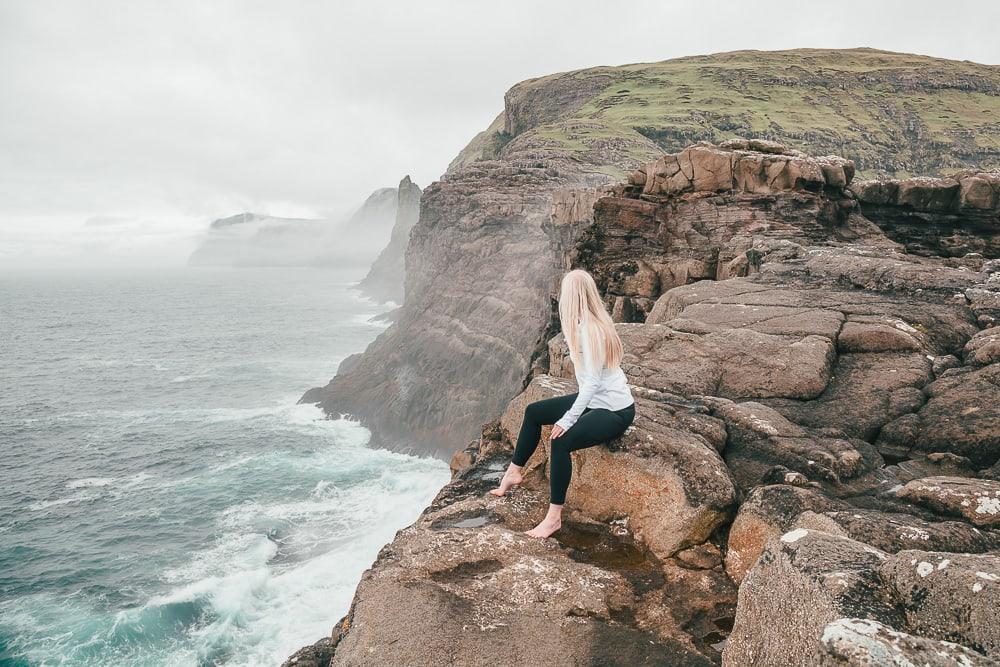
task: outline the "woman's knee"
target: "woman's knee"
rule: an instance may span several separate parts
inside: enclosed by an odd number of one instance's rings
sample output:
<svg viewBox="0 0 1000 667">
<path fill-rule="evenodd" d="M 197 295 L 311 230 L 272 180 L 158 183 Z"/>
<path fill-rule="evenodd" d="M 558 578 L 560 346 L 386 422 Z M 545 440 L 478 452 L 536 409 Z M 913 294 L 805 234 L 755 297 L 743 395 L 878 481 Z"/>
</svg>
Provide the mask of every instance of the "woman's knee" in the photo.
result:
<svg viewBox="0 0 1000 667">
<path fill-rule="evenodd" d="M 571 442 L 564 435 L 550 440 L 550 444 L 551 452 L 553 457 L 569 456 L 569 454 L 572 450 L 570 446 Z"/>
<path fill-rule="evenodd" d="M 542 401 L 535 401 L 527 405 L 524 412 L 525 418 L 533 421 L 537 421 L 540 419 L 543 406 L 541 405 Z"/>
</svg>

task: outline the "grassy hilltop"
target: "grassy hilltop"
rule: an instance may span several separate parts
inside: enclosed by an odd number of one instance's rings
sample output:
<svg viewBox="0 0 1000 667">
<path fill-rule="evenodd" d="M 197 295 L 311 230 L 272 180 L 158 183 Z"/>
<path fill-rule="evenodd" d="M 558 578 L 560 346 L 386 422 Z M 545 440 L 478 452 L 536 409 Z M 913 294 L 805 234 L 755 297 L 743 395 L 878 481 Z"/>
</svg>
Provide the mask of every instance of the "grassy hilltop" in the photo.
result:
<svg viewBox="0 0 1000 667">
<path fill-rule="evenodd" d="M 453 169 L 478 159 L 501 157 L 509 148 L 544 150 L 567 155 L 615 176 L 663 151 L 673 152 L 697 140 L 720 141 L 738 136 L 772 139 L 813 154 L 839 154 L 855 160 L 862 176 L 932 174 L 968 167 L 1000 168 L 1000 67 L 868 49 L 832 50 L 804 49 L 776 52 L 744 51 L 683 58 L 654 63 L 592 68 L 547 76 L 519 83 L 506 94 L 504 112 L 462 152 L 452 165 Z M 631 159 L 604 161 L 602 153 L 611 144 Z"/>
</svg>

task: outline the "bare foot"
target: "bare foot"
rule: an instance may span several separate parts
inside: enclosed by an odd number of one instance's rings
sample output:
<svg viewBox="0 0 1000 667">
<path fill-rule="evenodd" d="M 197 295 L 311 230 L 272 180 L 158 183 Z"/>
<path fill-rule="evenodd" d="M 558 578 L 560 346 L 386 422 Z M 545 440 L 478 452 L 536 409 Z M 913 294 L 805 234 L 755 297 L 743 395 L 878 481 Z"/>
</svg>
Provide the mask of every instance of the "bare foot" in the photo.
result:
<svg viewBox="0 0 1000 667">
<path fill-rule="evenodd" d="M 561 528 L 561 519 L 546 516 L 536 527 L 525 532 L 528 536 L 543 538 L 547 538 Z"/>
<path fill-rule="evenodd" d="M 559 530 L 561 526 L 561 517 L 563 506 L 560 504 L 551 504 L 550 502 L 546 515 L 542 521 L 534 528 L 524 532 L 529 536 L 541 538 L 547 538 L 555 532 Z"/>
<path fill-rule="evenodd" d="M 502 497 L 512 486 L 520 484 L 523 480 L 521 472 L 522 467 L 511 463 L 502 478 L 498 488 L 490 490 L 491 494 Z"/>
</svg>

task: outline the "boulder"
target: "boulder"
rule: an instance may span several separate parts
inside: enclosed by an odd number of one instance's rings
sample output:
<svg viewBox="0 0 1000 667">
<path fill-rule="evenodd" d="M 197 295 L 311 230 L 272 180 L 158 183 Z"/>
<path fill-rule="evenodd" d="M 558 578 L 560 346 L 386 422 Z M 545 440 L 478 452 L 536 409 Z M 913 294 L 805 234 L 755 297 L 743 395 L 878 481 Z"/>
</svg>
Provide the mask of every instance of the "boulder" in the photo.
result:
<svg viewBox="0 0 1000 667">
<path fill-rule="evenodd" d="M 1000 175 L 979 173 L 959 177 L 960 188 L 959 197 L 959 208 L 966 209 L 995 210 L 1000 202 Z"/>
<path fill-rule="evenodd" d="M 624 435 L 607 446 L 588 447 L 573 453 L 573 474 L 566 501 L 593 519 L 605 521 L 626 517 L 631 530 L 657 557 L 666 558 L 687 547 L 704 542 L 731 515 L 737 495 L 734 481 L 717 450 L 722 443 L 711 439 L 725 431 L 707 415 L 696 418 L 705 422 L 692 426 L 693 417 L 669 405 L 644 398 L 637 398 L 636 420 Z"/>
<path fill-rule="evenodd" d="M 978 529 L 963 521 L 950 520 L 930 521 L 903 511 L 888 511 L 852 506 L 848 502 L 827 497 L 816 489 L 798 488 L 783 483 L 754 488 L 747 496 L 729 530 L 725 563 L 727 572 L 734 581 L 741 582 L 746 573 L 756 562 L 768 540 L 796 528 L 818 529 L 835 535 L 846 536 L 889 553 L 918 548 L 946 552 L 983 553 L 1000 549 L 1000 531 Z"/>
<path fill-rule="evenodd" d="M 818 664 L 822 667 L 870 667 L 878 665 L 920 665 L 924 667 L 986 667 L 998 664 L 981 654 L 951 642 L 935 640 L 900 632 L 874 620 L 851 618 L 842 618 L 829 623 L 824 629 L 821 639 L 825 653 Z"/>
<path fill-rule="evenodd" d="M 965 363 L 980 366 L 1000 362 L 1000 327 L 991 327 L 981 331 L 973 336 L 966 344 L 964 350 Z"/>
<path fill-rule="evenodd" d="M 978 468 L 988 467 L 1000 461 L 1000 362 L 979 368 L 967 367 L 949 370 L 924 388 L 929 397 L 925 405 L 913 414 L 906 414 L 885 425 L 879 434 L 877 444 L 880 450 L 899 456 L 906 456 L 913 452 L 948 452 L 966 457 Z"/>
<path fill-rule="evenodd" d="M 822 484 L 832 492 L 837 492 L 839 487 L 877 468 L 883 462 L 873 446 L 866 442 L 827 431 L 813 431 L 789 421 L 776 410 L 755 402 L 737 403 L 718 401 L 712 414 L 724 420 L 729 434 L 724 458 L 741 488 L 748 489 L 767 481 L 776 466 L 800 473 L 806 478 Z"/>
<path fill-rule="evenodd" d="M 720 421 L 706 414 L 708 409 L 670 403 L 670 397 L 654 391 L 635 390 L 636 419 L 623 436 L 609 443 L 586 448 L 572 453 L 573 473 L 566 501 L 588 516 L 600 521 L 626 517 L 630 528 L 658 557 L 666 558 L 686 547 L 704 542 L 728 516 L 736 500 L 735 484 L 719 453 L 725 442 L 725 429 Z M 512 401 L 501 422 L 508 433 L 514 433 L 512 426 L 519 423 L 525 405 L 536 397 L 576 391 L 576 384 L 569 380 L 543 375 L 534 378 L 525 391 Z M 543 436 L 543 442 L 527 465 L 529 469 L 537 467 L 547 460 L 549 440 Z"/>
<path fill-rule="evenodd" d="M 621 365 L 631 383 L 652 389 L 685 395 L 715 395 L 728 398 L 812 398 L 823 392 L 829 380 L 834 351 L 830 338 L 814 335 L 778 335 L 762 333 L 749 328 L 729 328 L 698 335 L 659 325 L 618 324 L 617 328 L 627 351 Z M 549 344 L 550 363 L 555 372 L 566 374 L 571 372 L 564 338 L 559 333 Z"/>
<path fill-rule="evenodd" d="M 878 569 L 887 557 L 883 552 L 850 539 L 804 528 L 797 528 L 769 541 L 756 564 L 747 574 L 740 587 L 735 623 L 723 653 L 723 666 L 761 665 L 790 666 L 818 664 L 824 649 L 820 640 L 827 625 L 843 617 L 872 619 L 893 627 L 899 623 L 899 614 L 890 606 L 871 593 L 879 587 Z"/>
<path fill-rule="evenodd" d="M 959 188 L 959 182 L 951 178 L 914 177 L 900 181 L 898 195 L 896 203 L 902 206 L 909 206 L 917 210 L 932 211 L 948 211 L 956 207 Z"/>
<path fill-rule="evenodd" d="M 541 374 L 534 377 L 525 389 L 509 402 L 500 419 L 500 427 L 508 456 L 512 454 L 520 431 L 525 409 L 529 403 L 557 396 L 575 393 L 578 389 L 575 381 L 546 374 Z M 545 464 L 546 459 L 545 447 L 540 445 L 525 466 L 529 471 Z M 541 432 L 540 442 L 547 442 L 552 426 L 544 425 Z"/>
<path fill-rule="evenodd" d="M 1000 482 L 987 479 L 955 477 L 929 477 L 911 481 L 900 488 L 891 492 L 897 497 L 926 507 L 942 515 L 960 517 L 978 527 L 1000 527 Z"/>
<path fill-rule="evenodd" d="M 832 369 L 831 380 L 825 391 L 813 401 L 764 400 L 760 401 L 774 408 L 793 421 L 811 428 L 837 428 L 852 437 L 869 440 L 875 437 L 883 425 L 898 417 L 912 413 L 924 404 L 925 398 L 921 388 L 931 380 L 931 361 L 921 352 L 882 352 L 878 353 L 844 353 L 839 355 Z"/>
<path fill-rule="evenodd" d="M 860 201 L 867 203 L 879 205 L 896 204 L 898 200 L 899 190 L 899 182 L 895 180 L 884 180 L 857 180 L 850 184 L 850 189 Z"/>
<path fill-rule="evenodd" d="M 747 572 L 754 566 L 768 541 L 790 530 L 798 518 L 806 511 L 819 511 L 841 507 L 837 502 L 813 490 L 798 488 L 782 484 L 755 487 L 747 496 L 729 530 L 725 560 L 726 571 L 735 582 L 741 583 Z"/>
<path fill-rule="evenodd" d="M 889 588 L 890 595 L 899 601 L 906 625 L 910 632 L 935 639 L 959 643 L 1000 661 L 1000 555 L 941 553 L 913 550 L 900 552 L 887 558 L 879 570 Z"/>
</svg>

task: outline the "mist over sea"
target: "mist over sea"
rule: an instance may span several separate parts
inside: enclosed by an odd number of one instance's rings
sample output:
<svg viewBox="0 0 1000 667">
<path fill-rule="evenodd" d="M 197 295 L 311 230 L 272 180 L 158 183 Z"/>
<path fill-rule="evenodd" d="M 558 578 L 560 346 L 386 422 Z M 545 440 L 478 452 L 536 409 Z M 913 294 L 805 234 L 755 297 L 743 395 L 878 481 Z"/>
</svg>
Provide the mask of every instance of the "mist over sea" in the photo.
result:
<svg viewBox="0 0 1000 667">
<path fill-rule="evenodd" d="M 0 272 L 0 665 L 278 665 L 298 648 L 324 636 L 347 609 L 360 575 L 399 528 L 412 522 L 450 476 L 444 462 L 367 448 L 368 431 L 352 421 L 325 419 L 315 406 L 294 404 L 306 388 L 327 382 L 344 356 L 362 350 L 385 327 L 368 319 L 388 309 L 361 298 L 347 286 L 361 277 L 355 273 L 320 269 L 154 269 L 139 271 Z"/>
</svg>

